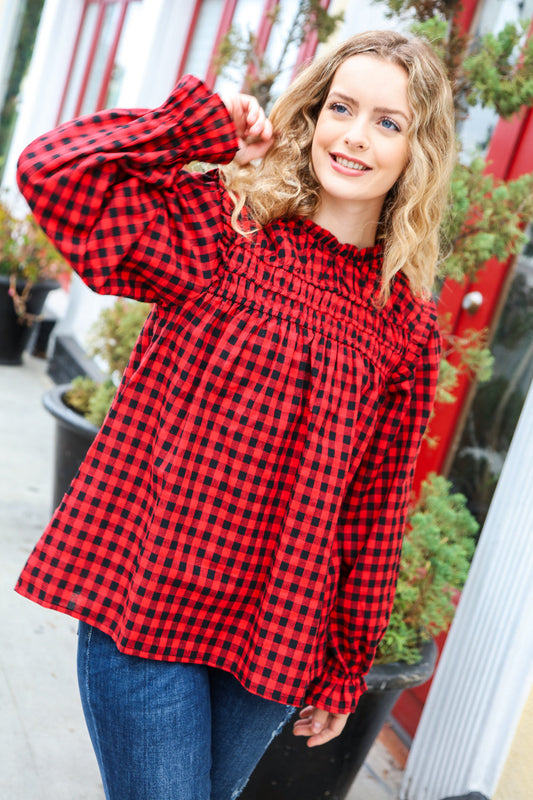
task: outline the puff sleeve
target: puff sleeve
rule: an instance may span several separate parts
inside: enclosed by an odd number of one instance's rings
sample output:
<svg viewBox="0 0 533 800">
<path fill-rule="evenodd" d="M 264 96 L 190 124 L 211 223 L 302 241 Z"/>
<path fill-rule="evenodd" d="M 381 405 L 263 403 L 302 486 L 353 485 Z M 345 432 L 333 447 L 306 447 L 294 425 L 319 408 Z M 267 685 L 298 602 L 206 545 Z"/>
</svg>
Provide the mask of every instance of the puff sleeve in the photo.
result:
<svg viewBox="0 0 533 800">
<path fill-rule="evenodd" d="M 73 120 L 40 137 L 26 148 L 19 159 L 17 182 L 34 215 L 49 237 L 91 289 L 100 293 L 123 295 L 146 301 L 175 300 L 185 291 L 203 288 L 212 279 L 220 221 L 220 185 L 213 175 L 194 175 L 182 168 L 193 159 L 211 163 L 228 163 L 235 154 L 237 145 L 233 123 L 219 97 L 210 93 L 199 79 L 187 75 L 179 83 L 165 103 L 155 110 L 108 110 Z"/>
</svg>

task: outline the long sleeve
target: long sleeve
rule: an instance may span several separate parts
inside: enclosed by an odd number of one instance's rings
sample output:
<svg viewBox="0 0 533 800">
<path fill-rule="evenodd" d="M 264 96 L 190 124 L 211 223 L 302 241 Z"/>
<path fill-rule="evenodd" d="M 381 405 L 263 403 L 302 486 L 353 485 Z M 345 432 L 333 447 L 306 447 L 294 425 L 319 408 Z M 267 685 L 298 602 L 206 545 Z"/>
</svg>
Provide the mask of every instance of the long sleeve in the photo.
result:
<svg viewBox="0 0 533 800">
<path fill-rule="evenodd" d="M 353 712 L 366 686 L 364 677 L 370 668 L 377 648 L 387 626 L 393 602 L 404 531 L 416 461 L 433 402 L 438 373 L 440 342 L 439 332 L 434 328 L 420 356 L 417 368 L 411 374 L 390 385 L 374 432 L 343 503 L 338 528 L 339 554 L 341 579 L 335 605 L 331 613 L 326 661 L 322 674 L 308 687 L 306 702 L 337 713 Z"/>
<path fill-rule="evenodd" d="M 220 187 L 214 175 L 193 175 L 182 168 L 192 160 L 216 163 L 228 163 L 237 149 L 233 123 L 219 98 L 209 93 L 198 79 L 188 76 L 181 80 L 166 102 L 155 110 L 109 110 L 71 121 L 40 137 L 26 148 L 19 159 L 18 176 L 19 186 L 35 216 L 49 237 L 87 284 L 97 292 L 123 295 L 149 301 L 176 301 L 184 291 L 204 288 L 212 278 L 220 223 Z"/>
</svg>

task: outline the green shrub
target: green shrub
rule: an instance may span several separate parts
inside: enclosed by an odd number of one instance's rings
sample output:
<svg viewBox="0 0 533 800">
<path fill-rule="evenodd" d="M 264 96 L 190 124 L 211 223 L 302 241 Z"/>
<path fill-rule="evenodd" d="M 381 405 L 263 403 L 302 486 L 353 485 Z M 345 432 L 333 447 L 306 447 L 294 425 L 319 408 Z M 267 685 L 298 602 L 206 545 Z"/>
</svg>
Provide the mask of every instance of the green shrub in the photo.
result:
<svg viewBox="0 0 533 800">
<path fill-rule="evenodd" d="M 87 377 L 78 377 L 73 380 L 71 388 L 64 394 L 64 400 L 67 405 L 96 426 L 100 427 L 108 411 L 139 334 L 150 310 L 151 305 L 119 299 L 112 306 L 101 311 L 91 330 L 89 338 L 89 354 L 101 358 L 109 374 L 103 382 L 97 382 Z"/>
<path fill-rule="evenodd" d="M 399 660 L 414 664 L 419 658 L 420 644 L 447 628 L 453 618 L 455 608 L 453 600 L 457 592 L 464 584 L 475 545 L 475 539 L 479 526 L 466 506 L 466 498 L 461 494 L 451 492 L 451 484 L 444 477 L 431 474 L 422 485 L 420 495 L 410 514 L 403 546 L 397 589 L 389 626 L 380 645 L 377 661 L 385 663 Z"/>
</svg>

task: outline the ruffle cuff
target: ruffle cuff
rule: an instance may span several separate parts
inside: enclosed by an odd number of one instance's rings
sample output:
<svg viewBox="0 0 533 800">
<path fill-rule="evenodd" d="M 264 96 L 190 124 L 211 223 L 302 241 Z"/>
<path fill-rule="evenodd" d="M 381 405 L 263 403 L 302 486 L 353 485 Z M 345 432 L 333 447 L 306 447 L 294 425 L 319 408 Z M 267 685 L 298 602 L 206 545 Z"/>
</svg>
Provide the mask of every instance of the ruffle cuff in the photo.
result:
<svg viewBox="0 0 533 800">
<path fill-rule="evenodd" d="M 343 714 L 354 712 L 361 696 L 366 690 L 367 686 L 363 675 L 348 675 L 336 666 L 327 665 L 321 675 L 317 676 L 309 685 L 305 697 L 305 703 L 330 712 Z"/>
</svg>

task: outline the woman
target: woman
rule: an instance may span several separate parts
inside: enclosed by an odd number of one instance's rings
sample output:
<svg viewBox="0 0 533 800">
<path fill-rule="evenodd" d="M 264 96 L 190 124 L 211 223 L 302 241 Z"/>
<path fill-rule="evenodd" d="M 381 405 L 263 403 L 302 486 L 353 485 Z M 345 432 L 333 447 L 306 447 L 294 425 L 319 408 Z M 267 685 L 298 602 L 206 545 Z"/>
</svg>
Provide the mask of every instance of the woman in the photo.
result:
<svg viewBox="0 0 533 800">
<path fill-rule="evenodd" d="M 454 149 L 453 106 L 444 70 L 427 45 L 393 32 L 371 32 L 353 37 L 311 65 L 279 99 L 268 121 L 254 99 L 240 94 L 223 103 L 194 78 L 185 77 L 164 105 L 153 111 L 106 111 L 66 124 L 30 145 L 20 159 L 19 184 L 41 225 L 92 289 L 156 303 L 136 346 L 111 409 L 78 474 L 23 571 L 16 589 L 31 599 L 80 619 L 79 678 L 84 709 L 108 798 L 218 800 L 237 797 L 260 756 L 295 707 L 304 706 L 293 730 L 315 747 L 339 734 L 365 687 L 364 679 L 389 618 L 415 461 L 433 401 L 439 361 L 439 334 L 430 293 L 438 252 L 438 227 L 446 200 Z M 192 159 L 230 165 L 201 175 L 182 169 Z"/>
</svg>

